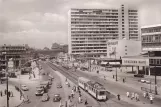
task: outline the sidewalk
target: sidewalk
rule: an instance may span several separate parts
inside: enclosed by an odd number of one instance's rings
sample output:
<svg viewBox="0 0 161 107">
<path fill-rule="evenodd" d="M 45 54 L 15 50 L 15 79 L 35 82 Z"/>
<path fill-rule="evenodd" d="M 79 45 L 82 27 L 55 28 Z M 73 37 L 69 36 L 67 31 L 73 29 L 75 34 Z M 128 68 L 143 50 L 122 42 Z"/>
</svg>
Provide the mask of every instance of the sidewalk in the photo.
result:
<svg viewBox="0 0 161 107">
<path fill-rule="evenodd" d="M 10 97 L 9 102 L 9 106 L 11 107 L 15 107 L 21 104 L 23 100 L 21 99 L 20 101 L 20 91 L 19 93 L 16 89 L 15 91 L 15 87 L 11 85 L 9 85 L 9 91 L 12 91 L 13 93 L 13 97 Z M 3 93 L 3 94 L 2 98 L 0 95 L 0 107 L 6 107 L 7 105 L 7 99 L 5 93 L 4 95 L 4 91 L 6 88 L 6 84 L 0 84 L 0 92 L 2 89 Z"/>
</svg>

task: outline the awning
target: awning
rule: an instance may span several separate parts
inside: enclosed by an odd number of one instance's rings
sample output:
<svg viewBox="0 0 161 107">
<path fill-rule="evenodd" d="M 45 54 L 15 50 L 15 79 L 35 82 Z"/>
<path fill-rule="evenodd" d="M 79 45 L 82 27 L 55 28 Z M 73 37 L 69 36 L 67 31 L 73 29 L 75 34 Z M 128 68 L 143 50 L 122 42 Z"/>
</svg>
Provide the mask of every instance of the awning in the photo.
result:
<svg viewBox="0 0 161 107">
<path fill-rule="evenodd" d="M 102 65 L 105 65 L 109 62 L 101 62 Z"/>
<path fill-rule="evenodd" d="M 119 62 L 109 62 L 110 65 L 119 65 L 121 63 Z"/>
</svg>

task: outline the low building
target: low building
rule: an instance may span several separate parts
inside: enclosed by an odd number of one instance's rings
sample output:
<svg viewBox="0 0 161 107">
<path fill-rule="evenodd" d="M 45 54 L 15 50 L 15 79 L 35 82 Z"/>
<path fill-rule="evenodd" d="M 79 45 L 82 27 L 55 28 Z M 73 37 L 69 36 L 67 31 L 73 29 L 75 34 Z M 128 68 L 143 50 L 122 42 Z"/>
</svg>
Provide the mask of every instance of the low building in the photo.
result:
<svg viewBox="0 0 161 107">
<path fill-rule="evenodd" d="M 108 40 L 107 43 L 107 58 L 118 59 L 120 59 L 125 56 L 133 56 L 141 54 L 141 41 L 131 40 L 121 39 L 123 40 Z"/>
<path fill-rule="evenodd" d="M 24 64 L 25 64 L 28 59 L 29 56 L 28 55 L 27 49 L 25 45 L 2 45 L 4 46 L 0 46 L 0 68 L 1 70 L 6 68 L 7 64 L 8 61 L 10 61 L 8 60 L 12 58 L 13 62 L 13 65 L 15 69 Z"/>
<path fill-rule="evenodd" d="M 150 74 L 155 75 L 155 74 L 157 75 L 161 75 L 161 24 L 156 24 L 158 25 L 154 25 L 146 26 L 142 27 L 141 30 L 142 46 L 142 51 L 146 52 L 148 53 L 149 61 L 150 71 L 149 75 L 152 75 Z"/>
</svg>

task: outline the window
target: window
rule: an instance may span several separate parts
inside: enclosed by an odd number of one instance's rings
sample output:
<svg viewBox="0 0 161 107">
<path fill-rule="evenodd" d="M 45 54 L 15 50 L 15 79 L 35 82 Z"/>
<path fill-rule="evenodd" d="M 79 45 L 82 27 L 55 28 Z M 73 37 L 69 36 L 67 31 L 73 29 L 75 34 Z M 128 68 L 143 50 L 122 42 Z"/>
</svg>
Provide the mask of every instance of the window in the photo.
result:
<svg viewBox="0 0 161 107">
<path fill-rule="evenodd" d="M 160 62 L 160 59 L 157 59 L 157 63 L 159 66 Z"/>
<path fill-rule="evenodd" d="M 124 50 L 127 51 L 127 49 Z"/>
<path fill-rule="evenodd" d="M 124 54 L 127 55 L 127 53 Z"/>
</svg>

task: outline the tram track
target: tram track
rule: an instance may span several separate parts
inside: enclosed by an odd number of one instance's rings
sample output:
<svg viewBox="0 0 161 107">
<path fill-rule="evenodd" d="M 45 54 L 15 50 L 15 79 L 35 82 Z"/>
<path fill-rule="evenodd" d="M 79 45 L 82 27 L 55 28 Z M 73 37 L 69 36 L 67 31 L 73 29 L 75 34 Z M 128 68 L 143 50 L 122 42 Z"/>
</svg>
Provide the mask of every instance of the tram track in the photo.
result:
<svg viewBox="0 0 161 107">
<path fill-rule="evenodd" d="M 67 68 L 60 67 L 56 65 L 51 62 L 47 62 L 48 65 L 54 70 L 58 71 L 70 80 L 75 84 L 77 85 L 78 83 L 77 84 L 78 78 L 79 77 L 81 76 L 74 73 L 75 72 L 65 69 Z M 118 104 L 122 106 L 119 107 L 128 107 L 126 103 L 128 102 L 123 102 L 125 103 L 121 102 L 120 102 L 114 99 L 109 99 L 111 100 L 115 103 L 108 103 L 107 101 L 105 102 L 101 102 L 96 100 L 99 106 L 97 107 L 116 107 L 114 106 L 116 102 Z"/>
</svg>

